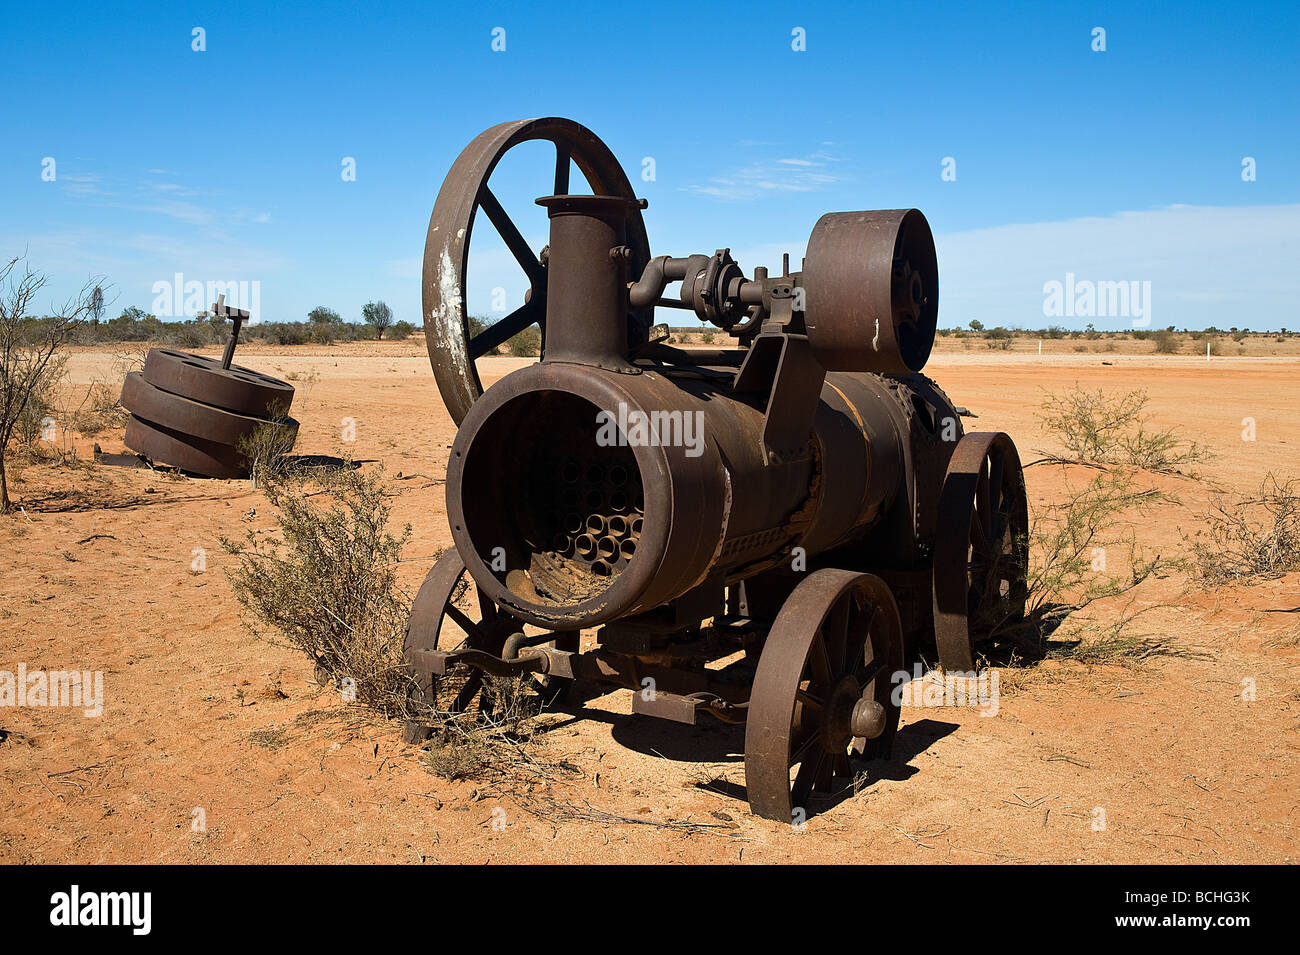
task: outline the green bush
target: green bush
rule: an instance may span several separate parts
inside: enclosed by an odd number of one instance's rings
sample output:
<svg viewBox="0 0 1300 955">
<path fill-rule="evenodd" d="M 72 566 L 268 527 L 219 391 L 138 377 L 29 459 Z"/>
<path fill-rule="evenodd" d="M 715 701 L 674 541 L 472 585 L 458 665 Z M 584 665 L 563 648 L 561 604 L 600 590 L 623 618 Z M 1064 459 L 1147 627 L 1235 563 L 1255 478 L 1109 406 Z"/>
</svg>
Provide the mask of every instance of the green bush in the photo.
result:
<svg viewBox="0 0 1300 955">
<path fill-rule="evenodd" d="M 507 347 L 510 354 L 515 357 L 539 357 L 542 343 L 540 330 L 534 326 L 523 330 L 508 340 Z"/>
</svg>

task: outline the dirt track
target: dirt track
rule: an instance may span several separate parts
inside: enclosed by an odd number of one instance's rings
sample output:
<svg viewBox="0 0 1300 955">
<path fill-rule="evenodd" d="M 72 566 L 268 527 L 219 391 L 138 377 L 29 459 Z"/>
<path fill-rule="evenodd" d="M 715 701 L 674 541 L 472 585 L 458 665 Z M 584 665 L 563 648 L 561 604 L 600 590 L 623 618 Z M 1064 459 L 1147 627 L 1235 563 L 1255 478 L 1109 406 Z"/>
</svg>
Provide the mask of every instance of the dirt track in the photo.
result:
<svg viewBox="0 0 1300 955">
<path fill-rule="evenodd" d="M 802 832 L 750 816 L 742 797 L 742 731 L 717 725 L 690 728 L 631 716 L 625 692 L 598 698 L 550 732 L 542 755 L 572 761 L 582 773 L 520 793 L 474 783 L 448 783 L 427 772 L 391 725 L 372 720 L 316 685 L 304 656 L 251 637 L 239 621 L 217 538 L 274 523 L 264 497 L 244 483 L 171 478 L 146 471 L 32 466 L 16 486 L 28 514 L 0 519 L 0 668 L 103 670 L 107 704 L 99 719 L 56 708 L 0 709 L 0 860 L 11 862 L 593 861 L 902 862 L 1280 862 L 1300 859 L 1297 765 L 1300 747 L 1299 577 L 1202 593 L 1180 577 L 1143 584 L 1142 601 L 1162 605 L 1135 624 L 1176 651 L 1132 667 L 1049 661 L 1008 678 L 996 717 L 965 709 L 905 708 L 894 762 L 877 769 L 861 792 L 821 806 Z M 1158 425 L 1175 425 L 1220 453 L 1205 472 L 1231 490 L 1249 491 L 1270 470 L 1300 474 L 1300 441 L 1290 426 L 1300 402 L 1296 360 L 1089 355 L 947 354 L 941 350 L 927 370 L 955 401 L 979 415 L 967 428 L 1009 431 L 1027 462 L 1052 449 L 1034 416 L 1046 387 L 1147 387 Z M 412 593 L 438 550 L 450 545 L 441 480 L 454 431 L 417 343 L 327 350 L 247 349 L 240 362 L 273 374 L 298 376 L 299 454 L 351 453 L 357 460 L 383 463 L 397 521 L 414 527 L 402 580 Z M 1205 481 L 1144 476 L 1183 501 L 1144 512 L 1140 532 L 1148 545 L 1173 554 L 1199 525 L 1211 492 Z M 1042 464 L 1027 471 L 1031 507 L 1051 501 L 1091 472 Z M 557 819 L 555 804 L 654 822 L 693 820 L 711 828 L 691 832 L 659 826 Z M 110 350 L 74 356 L 73 385 L 118 375 Z M 355 419 L 356 443 L 340 443 L 345 418 Z M 1256 419 L 1257 441 L 1241 440 L 1246 417 Z M 99 438 L 106 451 L 121 450 L 120 433 Z M 207 555 L 204 572 L 191 572 L 197 547 Z M 505 373 L 519 361 L 492 359 L 493 372 Z M 1255 702 L 1241 699 L 1247 678 L 1258 687 Z M 197 809 L 207 830 L 193 829 Z"/>
</svg>

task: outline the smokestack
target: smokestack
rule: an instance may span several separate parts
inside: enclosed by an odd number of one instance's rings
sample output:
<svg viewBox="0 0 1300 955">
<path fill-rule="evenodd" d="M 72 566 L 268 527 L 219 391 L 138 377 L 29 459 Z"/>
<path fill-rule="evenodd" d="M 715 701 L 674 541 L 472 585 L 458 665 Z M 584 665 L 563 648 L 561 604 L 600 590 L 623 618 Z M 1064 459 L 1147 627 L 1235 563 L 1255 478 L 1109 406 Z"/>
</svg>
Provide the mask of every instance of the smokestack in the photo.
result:
<svg viewBox="0 0 1300 955">
<path fill-rule="evenodd" d="M 550 227 L 544 361 L 588 364 L 618 371 L 628 370 L 628 278 L 627 219 L 642 204 L 637 200 L 609 196 L 557 195 L 536 200 L 548 209 Z"/>
</svg>

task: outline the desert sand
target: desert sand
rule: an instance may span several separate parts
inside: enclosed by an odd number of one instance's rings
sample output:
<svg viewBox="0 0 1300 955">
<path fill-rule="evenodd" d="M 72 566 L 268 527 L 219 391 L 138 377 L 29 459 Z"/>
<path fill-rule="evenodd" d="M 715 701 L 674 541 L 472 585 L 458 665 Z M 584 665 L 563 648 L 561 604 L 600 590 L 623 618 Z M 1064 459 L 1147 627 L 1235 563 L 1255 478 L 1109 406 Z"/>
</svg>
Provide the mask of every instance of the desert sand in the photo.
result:
<svg viewBox="0 0 1300 955">
<path fill-rule="evenodd" d="M 241 622 L 218 537 L 275 525 L 271 507 L 246 481 L 216 481 L 102 466 L 32 465 L 15 484 L 24 512 L 0 519 L 0 668 L 102 670 L 107 698 L 102 717 L 58 708 L 0 708 L 0 860 L 7 862 L 745 862 L 1030 862 L 1277 863 L 1300 859 L 1297 760 L 1300 756 L 1300 576 L 1206 590 L 1182 574 L 1142 584 L 1139 600 L 1155 608 L 1132 624 L 1168 649 L 1141 661 L 1092 666 L 1055 658 L 1007 674 L 996 717 L 968 708 L 905 708 L 893 761 L 873 767 L 860 790 L 818 807 L 802 831 L 751 816 L 743 797 L 743 730 L 713 722 L 692 728 L 631 715 L 627 692 L 615 691 L 556 717 L 539 755 L 576 766 L 575 774 L 524 784 L 445 781 L 429 772 L 398 730 L 317 684 L 303 654 L 253 636 Z M 1147 388 L 1155 421 L 1217 451 L 1201 480 L 1143 473 L 1138 481 L 1176 494 L 1181 503 L 1146 508 L 1138 517 L 1141 541 L 1162 553 L 1178 553 L 1201 524 L 1215 486 L 1245 494 L 1270 471 L 1299 476 L 1300 359 L 1003 352 L 940 347 L 926 372 L 975 415 L 966 428 L 1010 432 L 1027 463 L 1056 450 L 1036 417 L 1045 388 Z M 384 472 L 397 524 L 411 524 L 401 583 L 412 594 L 439 551 L 450 546 L 442 479 L 454 431 L 418 340 L 325 348 L 245 348 L 239 362 L 298 384 L 293 413 L 302 423 L 296 454 L 346 454 Z M 1092 476 L 1088 469 L 1039 463 L 1026 471 L 1032 510 Z M 75 353 L 68 388 L 121 379 L 120 347 Z M 490 381 L 525 362 L 502 358 L 481 364 Z M 104 451 L 123 451 L 119 429 L 98 436 Z M 1246 418 L 1256 422 L 1255 441 L 1242 440 Z"/>
</svg>

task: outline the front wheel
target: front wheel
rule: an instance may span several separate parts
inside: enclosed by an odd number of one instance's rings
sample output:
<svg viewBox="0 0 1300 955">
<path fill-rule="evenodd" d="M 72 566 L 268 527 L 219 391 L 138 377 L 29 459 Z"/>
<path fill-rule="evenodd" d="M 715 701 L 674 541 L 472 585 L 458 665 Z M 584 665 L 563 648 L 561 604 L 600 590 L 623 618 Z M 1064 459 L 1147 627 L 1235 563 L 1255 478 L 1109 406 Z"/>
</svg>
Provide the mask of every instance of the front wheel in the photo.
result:
<svg viewBox="0 0 1300 955">
<path fill-rule="evenodd" d="M 789 823 L 801 809 L 806 817 L 808 800 L 814 792 L 834 793 L 836 777 L 850 781 L 853 759 L 887 758 L 899 723 L 900 707 L 893 701 L 892 676 L 903 668 L 903 641 L 899 611 L 886 583 L 874 575 L 834 569 L 817 570 L 798 585 L 782 607 L 761 652 L 748 709 L 745 743 L 746 782 L 751 810 L 761 817 Z"/>
</svg>

